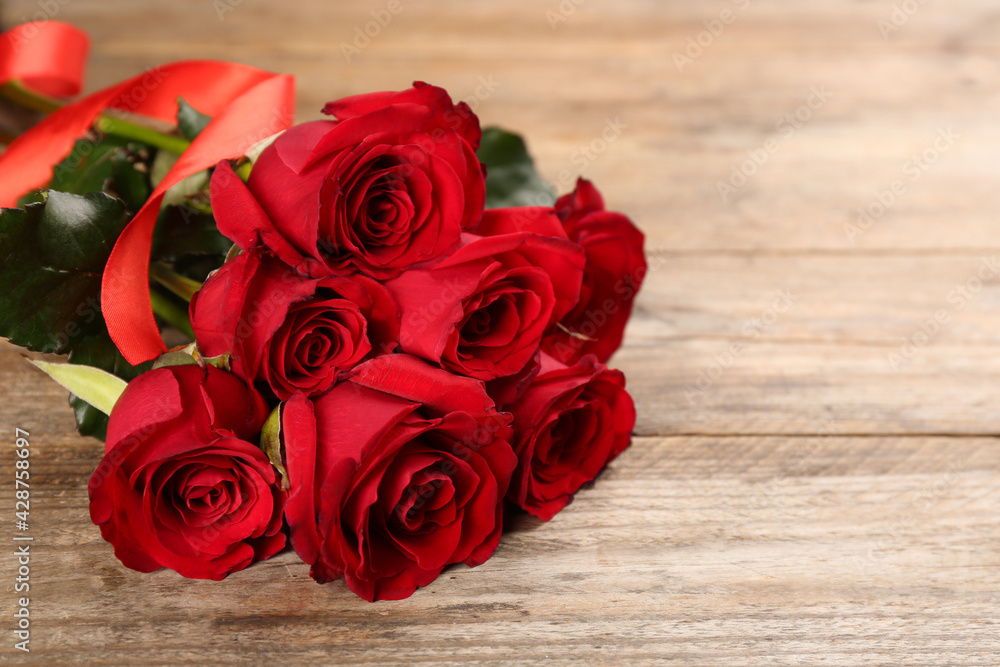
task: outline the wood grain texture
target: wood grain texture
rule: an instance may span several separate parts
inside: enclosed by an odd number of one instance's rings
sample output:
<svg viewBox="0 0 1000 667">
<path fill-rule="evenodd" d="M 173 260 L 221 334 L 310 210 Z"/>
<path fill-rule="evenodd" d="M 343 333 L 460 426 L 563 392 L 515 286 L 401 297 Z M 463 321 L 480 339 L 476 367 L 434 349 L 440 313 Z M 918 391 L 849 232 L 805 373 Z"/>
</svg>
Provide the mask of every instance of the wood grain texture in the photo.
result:
<svg viewBox="0 0 1000 667">
<path fill-rule="evenodd" d="M 319 586 L 290 552 L 217 583 L 185 580 L 168 570 L 146 575 L 123 569 L 89 520 L 86 486 L 103 448 L 75 435 L 64 392 L 29 366 L 12 346 L 0 342 L 0 428 L 0 540 L 13 529 L 13 428 L 32 433 L 32 653 L 13 651 L 14 558 L 0 556 L 4 616 L 0 660 L 3 664 L 372 664 L 995 665 L 1000 663 L 1000 268 L 997 235 L 1000 85 L 1000 1 L 927 2 L 884 39 L 878 21 L 892 19 L 894 0 L 729 1 L 591 0 L 575 3 L 513 1 L 410 2 L 349 63 L 341 51 L 387 2 L 141 1 L 68 0 L 54 16 L 86 28 L 95 40 L 88 90 L 172 60 L 201 57 L 236 60 L 298 76 L 300 120 L 315 118 L 326 99 L 428 80 L 474 103 L 485 124 L 500 123 L 524 133 L 544 175 L 565 191 L 581 173 L 597 182 L 611 206 L 629 212 L 647 234 L 651 271 L 615 366 L 624 370 L 639 410 L 635 444 L 549 524 L 516 517 L 494 558 L 478 568 L 455 567 L 405 601 L 368 604 L 337 583 Z M 727 8 L 735 17 L 681 72 L 673 59 Z M 3 0 L 0 21 L 10 25 L 41 10 L 34 0 Z M 754 174 L 723 199 L 718 188 L 756 154 Z M 781 123 L 822 91 L 799 126 Z M 877 205 L 896 180 L 901 191 L 882 212 Z M 607 123 L 624 126 L 601 145 Z M 934 143 L 950 127 L 954 141 Z M 859 221 L 859 207 L 876 213 Z"/>
</svg>

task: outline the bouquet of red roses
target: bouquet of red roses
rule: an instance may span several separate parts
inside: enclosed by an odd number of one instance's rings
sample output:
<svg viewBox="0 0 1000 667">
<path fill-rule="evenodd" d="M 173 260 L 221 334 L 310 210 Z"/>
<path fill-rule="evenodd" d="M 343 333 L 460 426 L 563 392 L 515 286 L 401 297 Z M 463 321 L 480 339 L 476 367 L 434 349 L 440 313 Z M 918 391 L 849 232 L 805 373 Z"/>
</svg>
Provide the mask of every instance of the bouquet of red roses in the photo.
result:
<svg viewBox="0 0 1000 667">
<path fill-rule="evenodd" d="M 344 98 L 324 106 L 328 118 L 292 126 L 292 78 L 234 64 L 195 60 L 165 65 L 68 104 L 62 100 L 77 94 L 88 41 L 71 25 L 49 22 L 23 25 L 1 36 L 0 98 L 47 115 L 0 152 L 0 271 L 10 289 L 0 297 L 0 334 L 31 350 L 68 355 L 68 364 L 36 363 L 70 390 L 80 432 L 106 439 L 106 452 L 90 482 L 91 517 L 124 565 L 146 573 L 166 566 L 187 577 L 218 579 L 292 546 L 319 583 L 344 578 L 349 589 L 368 600 L 405 598 L 453 563 L 479 565 L 497 549 L 507 508 L 520 508 L 548 521 L 629 444 L 636 414 L 622 374 L 603 365 L 618 347 L 645 270 L 642 235 L 626 217 L 605 210 L 599 192 L 585 180 L 558 200 L 535 172 L 521 138 L 498 129 L 482 130 L 471 108 L 431 85 Z"/>
</svg>

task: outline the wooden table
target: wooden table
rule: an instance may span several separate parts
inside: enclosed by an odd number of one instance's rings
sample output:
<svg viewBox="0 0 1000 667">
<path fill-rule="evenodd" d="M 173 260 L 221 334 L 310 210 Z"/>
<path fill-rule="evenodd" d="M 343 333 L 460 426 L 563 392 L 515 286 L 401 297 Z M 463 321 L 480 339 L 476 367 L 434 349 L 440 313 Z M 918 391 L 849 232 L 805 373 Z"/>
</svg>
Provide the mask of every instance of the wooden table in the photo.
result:
<svg viewBox="0 0 1000 667">
<path fill-rule="evenodd" d="M 180 664 L 462 663 L 499 661 L 521 664 L 997 665 L 1000 661 L 1000 279 L 1000 69 L 997 0 L 902 1 L 820 0 L 794 4 L 769 0 L 590 0 L 421 3 L 235 0 L 109 3 L 102 0 L 4 1 L 0 17 L 8 25 L 42 11 L 84 27 L 95 39 L 88 87 L 94 89 L 156 64 L 189 57 L 232 59 L 298 76 L 300 119 L 314 119 L 326 99 L 429 80 L 474 103 L 485 124 L 501 123 L 524 133 L 544 175 L 566 191 L 581 171 L 600 186 L 612 207 L 629 212 L 646 233 L 652 268 L 624 348 L 612 362 L 626 373 L 640 412 L 633 446 L 570 506 L 547 525 L 520 519 L 491 561 L 473 570 L 456 566 L 406 601 L 368 604 L 337 583 L 316 586 L 294 554 L 288 553 L 217 583 L 184 580 L 169 570 L 146 575 L 123 569 L 88 518 L 86 483 L 101 454 L 100 443 L 75 436 L 64 392 L 31 369 L 10 346 L 0 347 L 3 437 L 2 530 L 12 534 L 14 426 L 30 430 L 33 453 L 32 653 L 13 651 L 14 555 L 3 555 L 3 663 Z"/>
</svg>

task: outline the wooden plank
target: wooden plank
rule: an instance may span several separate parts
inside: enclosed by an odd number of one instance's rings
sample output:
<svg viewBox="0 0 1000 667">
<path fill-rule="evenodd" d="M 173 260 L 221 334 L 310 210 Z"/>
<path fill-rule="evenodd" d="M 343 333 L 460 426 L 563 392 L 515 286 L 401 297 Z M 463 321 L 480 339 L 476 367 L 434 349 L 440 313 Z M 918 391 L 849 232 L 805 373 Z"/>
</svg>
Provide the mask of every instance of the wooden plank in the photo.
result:
<svg viewBox="0 0 1000 667">
<path fill-rule="evenodd" d="M 1000 431 L 995 402 L 1000 318 L 999 264 L 993 254 L 946 257 L 930 255 L 890 256 L 828 255 L 679 255 L 654 256 L 627 335 L 628 344 L 610 363 L 625 372 L 640 414 L 636 432 L 646 435 L 674 433 L 883 434 L 887 433 L 992 434 Z"/>
<path fill-rule="evenodd" d="M 933 346 L 919 351 L 896 370 L 891 363 L 895 348 L 849 344 L 752 342 L 735 355 L 730 351 L 739 341 L 689 341 L 649 346 L 635 345 L 622 349 L 611 364 L 624 369 L 640 415 L 635 431 L 640 434 L 831 434 L 854 435 L 879 434 L 923 434 L 988 435 L 1000 432 L 1000 414 L 996 408 L 997 381 L 1000 365 L 996 345 Z"/>
<path fill-rule="evenodd" d="M 1000 499 L 1000 449 L 993 438 L 640 438 L 576 502 L 547 525 L 518 517 L 494 558 L 476 570 L 456 567 L 406 601 L 372 604 L 359 600 L 340 583 L 318 586 L 293 554 L 285 554 L 217 583 L 184 580 L 168 570 L 146 575 L 123 569 L 87 518 L 86 481 L 101 449 L 97 443 L 69 436 L 66 415 L 34 413 L 21 424 L 31 428 L 38 488 L 32 515 L 37 574 L 32 580 L 33 664 L 63 664 L 87 655 L 89 664 L 170 664 L 237 661 L 302 663 L 457 664 L 503 659 L 511 664 L 547 663 L 648 664 L 670 660 L 685 664 L 938 664 L 991 665 L 1000 646 L 994 610 L 998 586 L 995 510 Z M 8 663 L 19 658 L 5 642 L 0 659 Z"/>
<path fill-rule="evenodd" d="M 985 251 L 943 257 L 935 253 L 872 254 L 850 253 L 654 253 L 648 260 L 649 269 L 637 302 L 637 314 L 630 323 L 628 339 L 641 344 L 694 339 L 752 342 L 757 341 L 847 343 L 882 346 L 890 353 L 924 329 L 935 330 L 927 345 L 1000 344 L 1000 253 Z"/>
</svg>

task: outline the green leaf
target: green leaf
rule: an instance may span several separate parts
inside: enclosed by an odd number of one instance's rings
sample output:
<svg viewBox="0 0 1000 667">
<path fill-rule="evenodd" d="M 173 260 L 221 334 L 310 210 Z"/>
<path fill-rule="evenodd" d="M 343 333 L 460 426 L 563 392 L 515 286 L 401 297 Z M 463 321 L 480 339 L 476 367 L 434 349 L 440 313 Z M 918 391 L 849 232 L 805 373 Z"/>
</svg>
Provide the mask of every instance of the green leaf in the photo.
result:
<svg viewBox="0 0 1000 667">
<path fill-rule="evenodd" d="M 192 355 L 185 351 L 179 350 L 165 352 L 153 361 L 153 368 L 156 369 L 170 366 L 191 365 L 198 365 L 198 361 Z"/>
<path fill-rule="evenodd" d="M 151 368 L 153 362 L 146 362 L 137 366 L 130 365 L 119 352 L 107 333 L 103 331 L 100 335 L 88 336 L 75 346 L 68 359 L 70 363 L 98 367 L 123 379 L 128 382 Z M 95 408 L 78 396 L 71 394 L 69 402 L 75 411 L 78 431 L 83 435 L 105 440 L 108 418 L 106 414 Z"/>
<path fill-rule="evenodd" d="M 167 206 L 161 212 L 154 235 L 154 243 L 152 253 L 154 259 L 169 262 L 175 262 L 189 255 L 218 257 L 218 267 L 234 244 L 220 233 L 212 216 L 198 213 L 185 206 Z"/>
<path fill-rule="evenodd" d="M 486 167 L 486 208 L 497 208 L 513 206 L 551 206 L 555 201 L 554 190 L 537 173 L 524 141 L 520 136 L 495 127 L 483 129 L 481 145 L 477 153 L 479 159 Z"/>
<path fill-rule="evenodd" d="M 113 177 L 113 166 L 110 158 L 117 152 L 124 154 L 122 140 L 111 137 L 86 137 L 76 141 L 72 150 L 62 161 L 53 168 L 53 175 L 47 186 L 49 189 L 80 194 L 103 191 L 107 180 Z"/>
<path fill-rule="evenodd" d="M 167 174 L 179 158 L 179 154 L 164 150 L 158 150 L 150 166 L 150 179 L 153 186 L 157 187 Z"/>
<path fill-rule="evenodd" d="M 100 305 L 101 278 L 109 254 L 128 219 L 124 203 L 106 193 L 91 193 L 83 196 L 50 190 L 43 202 L 32 204 L 23 209 L 0 209 L 0 239 L 0 276 L 8 290 L 0 295 L 0 334 L 29 349 L 69 354 L 69 363 L 100 368 L 127 381 L 150 367 L 149 363 L 134 367 L 128 364 L 118 351 L 106 331 Z M 74 393 L 69 401 L 74 410 L 79 432 L 102 439 L 106 436 L 107 416 Z M 120 169 L 128 169 L 142 178 L 131 206 L 140 207 L 149 186 L 144 174 L 134 166 L 143 158 L 124 150 L 111 156 L 113 167 L 121 159 Z M 120 179 L 113 177 L 114 186 L 123 194 Z"/>
<path fill-rule="evenodd" d="M 178 206 L 186 203 L 189 198 L 195 197 L 204 191 L 208 191 L 209 183 L 209 170 L 202 170 L 186 177 L 168 189 L 163 198 L 163 206 Z M 150 178 L 153 186 L 159 186 L 179 158 L 178 154 L 163 150 L 159 150 L 150 167 Z"/>
<path fill-rule="evenodd" d="M 78 431 L 81 435 L 95 437 L 102 441 L 106 441 L 107 436 L 108 416 L 71 392 L 68 404 L 73 408 Z"/>
<path fill-rule="evenodd" d="M 31 191 L 21 196 L 17 201 L 16 208 L 25 208 L 28 204 L 41 203 L 45 202 L 45 191 L 40 188 Z"/>
<path fill-rule="evenodd" d="M 100 311 L 100 290 L 103 269 L 116 240 L 127 222 L 124 203 L 104 193 L 92 193 L 82 196 L 49 190 L 45 203 L 29 204 L 25 209 L 0 209 L 0 283 L 4 288 L 0 294 L 0 335 L 8 338 L 15 344 L 35 351 L 65 353 L 90 335 L 98 335 L 105 330 Z"/>
<path fill-rule="evenodd" d="M 116 152 L 111 155 L 112 180 L 111 185 L 112 193 L 125 202 L 129 211 L 134 214 L 143 206 L 151 194 L 152 188 L 149 180 L 147 164 L 136 161 L 132 155 L 124 152 Z"/>
<path fill-rule="evenodd" d="M 151 192 L 148 173 L 151 150 L 142 144 L 127 143 L 122 139 L 110 136 L 91 135 L 76 141 L 71 152 L 53 168 L 53 175 L 45 188 L 82 195 L 91 192 L 105 192 L 123 200 L 131 213 L 137 212 L 148 198 Z M 43 202 L 45 198 L 43 190 L 35 190 L 21 197 L 17 205 L 22 208 L 31 203 Z"/>
<path fill-rule="evenodd" d="M 109 415 L 116 401 L 127 386 L 127 382 L 110 373 L 94 367 L 70 364 L 61 364 L 50 363 L 32 359 L 31 363 L 42 370 L 58 383 L 94 407 Z"/>
<path fill-rule="evenodd" d="M 281 445 L 281 417 L 282 405 L 278 405 L 271 413 L 263 425 L 260 444 L 261 448 L 281 476 L 281 485 L 284 490 L 288 490 L 290 486 L 287 472 L 282 464 Z"/>
<path fill-rule="evenodd" d="M 193 141 L 210 122 L 213 118 L 198 111 L 188 104 L 183 98 L 179 97 L 177 101 L 178 103 L 178 128 L 182 136 L 189 141 Z"/>
</svg>

